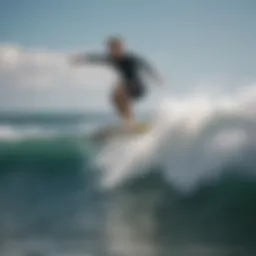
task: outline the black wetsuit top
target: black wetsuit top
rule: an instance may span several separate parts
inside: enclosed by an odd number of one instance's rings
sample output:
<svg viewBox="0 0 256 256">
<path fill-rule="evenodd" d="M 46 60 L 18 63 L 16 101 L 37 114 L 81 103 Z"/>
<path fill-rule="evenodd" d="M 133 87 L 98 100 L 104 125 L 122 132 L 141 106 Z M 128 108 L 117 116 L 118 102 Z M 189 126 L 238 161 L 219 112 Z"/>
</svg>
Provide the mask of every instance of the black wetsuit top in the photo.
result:
<svg viewBox="0 0 256 256">
<path fill-rule="evenodd" d="M 106 55 L 107 56 L 96 54 L 87 54 L 85 58 L 86 62 L 93 63 L 104 63 L 109 64 L 120 74 L 123 84 L 126 88 L 128 92 L 133 99 L 139 98 L 144 95 L 145 91 L 145 87 L 141 77 L 140 71 L 144 70 L 151 75 L 155 75 L 154 70 L 144 59 L 136 55 L 130 53 L 126 53 L 122 58 L 116 58 Z"/>
</svg>

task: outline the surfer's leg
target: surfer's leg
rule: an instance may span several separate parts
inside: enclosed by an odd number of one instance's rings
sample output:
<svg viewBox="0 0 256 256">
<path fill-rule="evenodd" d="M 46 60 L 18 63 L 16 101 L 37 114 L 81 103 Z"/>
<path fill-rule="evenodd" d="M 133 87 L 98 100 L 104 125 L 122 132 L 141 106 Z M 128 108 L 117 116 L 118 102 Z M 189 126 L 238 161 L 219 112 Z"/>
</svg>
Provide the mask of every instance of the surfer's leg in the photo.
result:
<svg viewBox="0 0 256 256">
<path fill-rule="evenodd" d="M 132 106 L 132 100 L 128 93 L 123 86 L 118 86 L 114 91 L 113 98 L 113 102 L 116 109 L 121 118 L 122 118 L 125 128 L 131 128 L 134 124 L 134 118 Z"/>
</svg>

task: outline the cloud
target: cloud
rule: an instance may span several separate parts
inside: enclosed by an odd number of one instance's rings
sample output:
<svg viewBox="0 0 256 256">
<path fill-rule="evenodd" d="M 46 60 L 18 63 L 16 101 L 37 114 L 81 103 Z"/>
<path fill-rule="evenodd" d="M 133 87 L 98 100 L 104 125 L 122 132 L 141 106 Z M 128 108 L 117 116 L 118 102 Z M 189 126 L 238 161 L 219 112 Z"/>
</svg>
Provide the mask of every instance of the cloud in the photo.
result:
<svg viewBox="0 0 256 256">
<path fill-rule="evenodd" d="M 72 67 L 68 62 L 68 58 L 69 54 L 37 49 L 27 49 L 13 45 L 0 45 L 0 111 L 6 110 L 37 109 L 104 109 L 111 108 L 108 96 L 113 85 L 117 79 L 115 72 L 108 67 L 87 65 L 80 67 Z M 191 100 L 193 108 L 204 109 L 210 111 L 212 105 L 217 104 L 228 111 L 237 113 L 243 111 L 246 115 L 255 116 L 256 83 L 245 87 L 235 88 L 237 93 L 227 95 L 222 92 L 218 95 L 214 91 L 217 87 L 226 88 L 219 81 L 212 80 L 199 85 L 193 84 L 188 84 L 187 89 L 183 91 L 181 96 L 175 95 L 173 89 L 183 87 L 178 83 L 168 83 L 164 86 L 167 90 L 154 90 L 139 107 L 146 109 L 151 109 L 160 104 L 164 97 L 172 96 L 171 103 L 177 108 L 191 106 Z"/>
<path fill-rule="evenodd" d="M 30 88 L 41 89 L 62 86 L 85 86 L 90 90 L 98 90 L 111 84 L 116 78 L 115 73 L 109 68 L 97 66 L 87 66 L 75 68 L 68 64 L 68 55 L 64 54 L 47 51 L 37 50 L 27 50 L 16 46 L 8 45 L 0 45 L 0 82 L 1 86 L 14 86 L 18 88 Z"/>
</svg>

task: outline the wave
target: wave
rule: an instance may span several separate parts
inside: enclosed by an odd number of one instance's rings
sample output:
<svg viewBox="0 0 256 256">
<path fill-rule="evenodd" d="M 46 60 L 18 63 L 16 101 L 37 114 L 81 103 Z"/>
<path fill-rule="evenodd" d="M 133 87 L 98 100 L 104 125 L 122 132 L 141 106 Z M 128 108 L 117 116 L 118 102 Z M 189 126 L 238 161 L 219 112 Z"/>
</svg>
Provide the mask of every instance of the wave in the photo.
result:
<svg viewBox="0 0 256 256">
<path fill-rule="evenodd" d="M 245 97 L 243 92 L 231 98 L 209 100 L 208 98 L 190 98 L 182 100 L 167 99 L 161 102 L 153 120 L 151 132 L 139 137 L 131 139 L 117 139 L 104 146 L 97 159 L 97 163 L 103 174 L 101 181 L 102 188 L 112 192 L 114 196 L 109 220 L 111 229 L 110 236 L 113 232 L 113 227 L 120 227 L 127 232 L 117 232 L 116 239 L 125 242 L 135 237 L 142 243 L 144 239 L 169 249 L 189 247 L 204 248 L 227 248 L 242 255 L 252 255 L 255 250 L 256 222 L 254 217 L 256 213 L 255 203 L 256 197 L 256 161 L 255 157 L 256 147 L 256 118 L 253 105 L 256 101 L 252 99 L 252 94 Z"/>
<path fill-rule="evenodd" d="M 38 162 L 46 164 L 56 160 L 64 161 L 68 159 L 80 159 L 81 161 L 90 157 L 92 158 L 93 148 L 86 132 L 75 134 L 77 133 L 63 133 L 53 130 L 47 130 L 42 128 L 20 129 L 9 126 L 0 126 L 0 170 L 8 169 L 9 165 L 4 169 L 3 164 L 12 163 L 11 165 L 17 166 L 22 163 L 27 162 Z"/>
<path fill-rule="evenodd" d="M 154 167 L 160 167 L 165 179 L 173 183 L 182 190 L 190 190 L 197 187 L 197 185 L 203 178 L 213 178 L 218 177 L 227 166 L 240 165 L 250 166 L 250 170 L 255 176 L 255 169 L 256 163 L 253 155 L 256 148 L 256 138 L 255 134 L 256 126 L 256 119 L 255 114 L 252 110 L 253 99 L 252 97 L 253 93 L 247 94 L 241 92 L 231 98 L 223 98 L 212 100 L 206 97 L 189 98 L 182 100 L 166 99 L 161 102 L 159 109 L 157 109 L 151 132 L 137 138 L 129 139 L 117 139 L 106 145 L 100 153 L 97 160 L 99 166 L 103 171 L 104 175 L 102 182 L 103 187 L 112 188 L 120 186 L 128 180 L 135 178 L 146 173 Z M 247 99 L 244 95 L 248 95 Z"/>
<path fill-rule="evenodd" d="M 90 157 L 93 162 L 95 160 L 102 174 L 102 186 L 106 188 L 115 188 L 130 180 L 146 174 L 155 168 L 160 169 L 166 180 L 173 184 L 183 191 L 195 188 L 202 179 L 218 177 L 227 166 L 243 165 L 255 175 L 255 165 L 254 154 L 256 146 L 255 138 L 256 122 L 255 114 L 252 110 L 254 101 L 252 97 L 254 94 L 251 90 L 250 93 L 241 92 L 231 98 L 223 97 L 219 99 L 212 100 L 206 97 L 192 97 L 184 99 L 166 99 L 160 102 L 159 108 L 155 112 L 155 117 L 153 118 L 151 131 L 145 135 L 128 139 L 114 140 L 102 148 L 96 148 L 90 137 L 91 131 L 98 127 L 97 123 L 89 122 L 85 124 L 62 126 L 29 125 L 25 126 L 5 125 L 0 125 L 0 153 L 1 161 L 16 159 L 53 159 L 57 157 L 61 159 L 73 157 L 85 158 Z"/>
<path fill-rule="evenodd" d="M 155 169 L 145 175 L 132 180 L 127 181 L 118 191 L 116 198 L 115 210 L 124 215 L 122 222 L 114 220 L 112 225 L 124 226 L 128 229 L 134 229 L 143 234 L 148 234 L 153 233 L 156 238 L 158 243 L 164 245 L 168 248 L 174 246 L 185 245 L 224 246 L 248 248 L 255 246 L 256 228 L 256 222 L 254 217 L 256 213 L 255 203 L 256 197 L 256 177 L 248 174 L 242 174 L 247 169 L 237 166 L 232 168 L 223 169 L 223 174 L 216 179 L 205 180 L 201 181 L 195 189 L 189 193 L 184 193 L 161 175 L 160 169 Z M 135 216 L 128 220 L 124 218 L 125 216 Z M 141 216 L 147 221 L 143 223 Z M 154 230 L 148 230 L 149 227 Z"/>
<path fill-rule="evenodd" d="M 96 246 L 102 242 L 108 245 L 110 249 L 120 248 L 120 244 L 130 245 L 130 248 L 147 246 L 164 247 L 168 253 L 174 248 L 239 248 L 252 248 L 255 243 L 256 231 L 255 215 L 256 185 L 255 134 L 256 122 L 251 103 L 240 96 L 234 99 L 210 101 L 206 99 L 190 99 L 182 100 L 167 99 L 161 103 L 155 114 L 151 131 L 145 135 L 131 139 L 113 140 L 110 144 L 97 148 L 84 131 L 84 127 L 80 126 L 71 132 L 61 132 L 57 129 L 47 129 L 41 126 L 32 126 L 23 129 L 13 126 L 1 126 L 0 153 L 0 182 L 1 198 L 0 223 L 4 227 L 0 232 L 0 238 L 9 235 L 9 239 L 18 239 L 26 236 L 28 240 L 38 236 L 39 245 L 43 237 L 54 237 L 67 243 L 67 239 L 80 240 L 82 249 L 88 238 L 88 231 L 92 235 Z M 94 234 L 99 234 L 98 241 Z M 105 236 L 108 241 L 101 241 Z"/>
</svg>

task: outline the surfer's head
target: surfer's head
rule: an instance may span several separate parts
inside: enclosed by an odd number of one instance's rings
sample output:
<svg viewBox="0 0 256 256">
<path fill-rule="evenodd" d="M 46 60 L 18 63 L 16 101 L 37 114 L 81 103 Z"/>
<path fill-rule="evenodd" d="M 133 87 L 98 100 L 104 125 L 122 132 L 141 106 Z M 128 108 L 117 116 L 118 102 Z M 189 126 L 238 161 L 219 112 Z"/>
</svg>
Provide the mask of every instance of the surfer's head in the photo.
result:
<svg viewBox="0 0 256 256">
<path fill-rule="evenodd" d="M 115 37 L 110 37 L 107 42 L 108 52 L 109 50 L 110 55 L 114 57 L 122 57 L 125 51 L 125 47 L 123 39 L 121 37 L 117 37 L 117 36 Z"/>
</svg>

